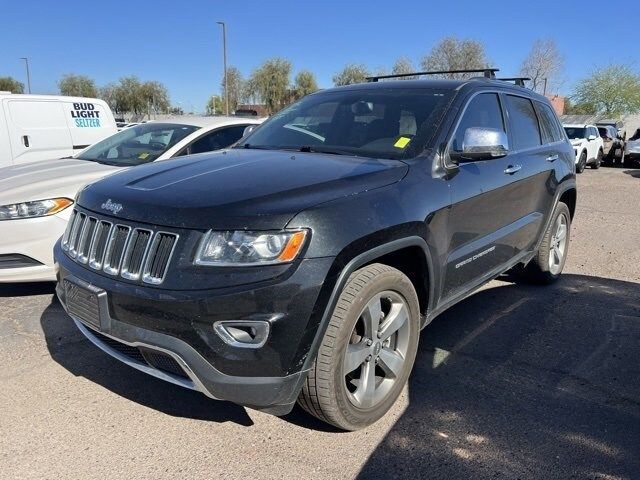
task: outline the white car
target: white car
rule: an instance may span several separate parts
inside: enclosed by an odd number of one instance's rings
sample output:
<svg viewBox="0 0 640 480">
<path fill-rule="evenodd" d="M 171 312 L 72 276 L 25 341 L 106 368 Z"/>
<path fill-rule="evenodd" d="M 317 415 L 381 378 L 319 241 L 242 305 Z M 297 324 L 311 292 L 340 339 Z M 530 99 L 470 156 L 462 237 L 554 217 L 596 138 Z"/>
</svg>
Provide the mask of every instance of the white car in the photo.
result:
<svg viewBox="0 0 640 480">
<path fill-rule="evenodd" d="M 56 280 L 52 251 L 54 243 L 64 232 L 76 193 L 84 186 L 114 172 L 142 164 L 190 154 L 202 153 L 225 148 L 239 140 L 248 126 L 260 124 L 263 120 L 235 117 L 185 117 L 160 121 L 154 121 L 127 128 L 82 151 L 75 156 L 57 160 L 47 160 L 0 169 L 0 283 Z"/>
<path fill-rule="evenodd" d="M 582 173 L 588 164 L 595 169 L 599 168 L 603 160 L 604 154 L 604 144 L 596 126 L 592 125 L 570 124 L 563 124 L 565 131 L 574 149 L 576 157 L 575 160 L 577 173 Z"/>
</svg>

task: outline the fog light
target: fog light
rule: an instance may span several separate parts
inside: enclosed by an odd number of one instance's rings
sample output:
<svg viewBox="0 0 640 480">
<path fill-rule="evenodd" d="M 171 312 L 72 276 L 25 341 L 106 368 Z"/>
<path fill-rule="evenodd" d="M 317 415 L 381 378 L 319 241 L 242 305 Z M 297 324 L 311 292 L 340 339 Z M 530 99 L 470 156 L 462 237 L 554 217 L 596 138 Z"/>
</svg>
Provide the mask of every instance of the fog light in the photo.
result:
<svg viewBox="0 0 640 480">
<path fill-rule="evenodd" d="M 228 321 L 216 321 L 213 326 L 214 330 L 223 341 L 229 345 L 241 348 L 260 348 L 265 344 L 269 334 L 270 328 L 270 323 L 266 321 L 237 321 L 232 320 Z"/>
</svg>

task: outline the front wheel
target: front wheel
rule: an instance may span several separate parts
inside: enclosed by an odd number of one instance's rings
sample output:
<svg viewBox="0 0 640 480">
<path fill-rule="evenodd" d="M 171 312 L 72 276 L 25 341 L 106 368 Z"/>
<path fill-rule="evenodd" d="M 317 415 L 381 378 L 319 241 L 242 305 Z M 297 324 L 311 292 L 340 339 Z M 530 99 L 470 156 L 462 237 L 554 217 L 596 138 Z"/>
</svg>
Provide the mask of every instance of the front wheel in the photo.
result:
<svg viewBox="0 0 640 480">
<path fill-rule="evenodd" d="M 595 161 L 592 165 L 591 167 L 594 169 L 599 169 L 601 165 L 603 158 L 603 154 L 602 150 L 599 150 Z"/>
<path fill-rule="evenodd" d="M 576 173 L 582 173 L 585 169 L 585 168 L 587 161 L 587 155 L 586 151 L 583 151 L 576 166 Z"/>
<path fill-rule="evenodd" d="M 318 354 L 303 386 L 298 402 L 306 411 L 324 421 L 344 430 L 356 430 L 372 424 L 384 415 L 396 401 L 406 383 L 416 356 L 420 326 L 420 314 L 418 298 L 411 281 L 399 270 L 383 264 L 372 264 L 352 273 L 339 298 L 322 341 Z"/>
<path fill-rule="evenodd" d="M 564 267 L 568 251 L 571 225 L 571 218 L 569 210 L 566 204 L 559 202 L 553 214 L 552 219 L 543 238 L 537 253 L 521 272 L 521 277 L 530 282 L 541 284 L 550 284 L 556 281 L 560 276 Z"/>
</svg>

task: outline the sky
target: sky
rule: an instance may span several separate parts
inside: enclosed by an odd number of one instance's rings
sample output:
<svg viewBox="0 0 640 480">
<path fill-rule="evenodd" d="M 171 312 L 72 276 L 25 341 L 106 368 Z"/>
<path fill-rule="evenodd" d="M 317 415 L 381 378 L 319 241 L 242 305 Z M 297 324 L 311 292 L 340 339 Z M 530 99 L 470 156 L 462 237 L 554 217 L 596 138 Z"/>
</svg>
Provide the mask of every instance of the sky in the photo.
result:
<svg viewBox="0 0 640 480">
<path fill-rule="evenodd" d="M 136 75 L 142 80 L 158 80 L 167 87 L 173 105 L 188 111 L 203 111 L 210 94 L 219 93 L 223 72 L 221 21 L 226 22 L 228 62 L 247 76 L 266 59 L 277 56 L 289 59 L 293 65 L 293 75 L 302 68 L 314 72 L 321 88 L 332 87 L 332 76 L 348 63 L 363 63 L 374 71 L 384 68 L 389 70 L 399 56 L 408 56 L 416 65 L 441 38 L 448 36 L 474 39 L 484 43 L 488 57 L 504 76 L 514 76 L 537 38 L 554 38 L 565 59 L 564 81 L 559 93 L 570 93 L 575 83 L 598 67 L 622 62 L 640 72 L 639 28 L 640 6 L 639 0 L 622 0 L 610 3 L 612 15 L 596 1 L 537 0 L 532 2 L 497 1 L 491 0 L 432 2 L 427 0 L 377 1 L 202 0 L 83 0 L 22 0 L 10 2 L 5 0 L 0 7 L 3 19 L 0 31 L 0 76 L 11 76 L 27 84 L 24 63 L 19 57 L 29 57 L 33 93 L 49 94 L 58 92 L 57 81 L 66 73 L 83 74 L 93 78 L 99 87 L 128 75 Z"/>
</svg>

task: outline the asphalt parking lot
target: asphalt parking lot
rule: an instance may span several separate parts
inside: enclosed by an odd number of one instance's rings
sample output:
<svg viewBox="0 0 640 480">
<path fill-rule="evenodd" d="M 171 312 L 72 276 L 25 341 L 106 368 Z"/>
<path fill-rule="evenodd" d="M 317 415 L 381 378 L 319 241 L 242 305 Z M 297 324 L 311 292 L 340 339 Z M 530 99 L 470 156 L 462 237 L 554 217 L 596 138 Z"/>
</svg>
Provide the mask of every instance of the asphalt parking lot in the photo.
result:
<svg viewBox="0 0 640 480">
<path fill-rule="evenodd" d="M 0 478 L 107 478 L 111 479 L 218 478 L 413 478 L 640 479 L 640 170 L 602 168 L 597 171 L 588 169 L 578 177 L 579 195 L 568 260 L 562 280 L 552 287 L 516 286 L 507 280 L 498 280 L 436 319 L 422 334 L 418 358 L 407 389 L 390 413 L 374 426 L 356 433 L 335 432 L 297 410 L 283 419 L 220 402 L 146 376 L 108 357 L 82 337 L 55 299 L 52 284 L 0 286 Z"/>
</svg>

